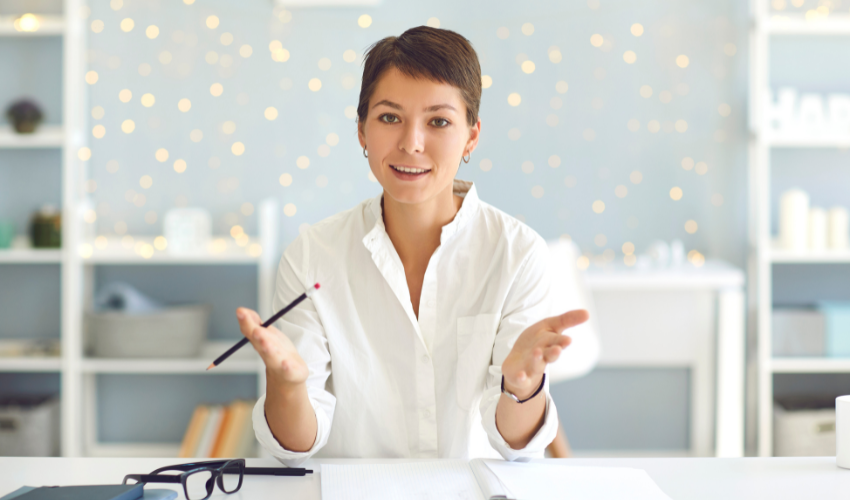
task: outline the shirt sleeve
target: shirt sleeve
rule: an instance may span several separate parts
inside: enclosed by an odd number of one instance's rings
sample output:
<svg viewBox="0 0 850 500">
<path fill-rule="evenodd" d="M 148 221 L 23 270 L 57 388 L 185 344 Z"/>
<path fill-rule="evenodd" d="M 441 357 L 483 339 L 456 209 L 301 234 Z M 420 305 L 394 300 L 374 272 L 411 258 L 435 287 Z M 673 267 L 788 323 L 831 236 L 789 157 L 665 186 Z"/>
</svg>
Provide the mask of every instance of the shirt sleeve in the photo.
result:
<svg viewBox="0 0 850 500">
<path fill-rule="evenodd" d="M 322 448 L 328 442 L 336 399 L 326 388 L 331 374 L 331 362 L 327 338 L 313 301 L 316 295 L 302 302 L 277 321 L 274 325 L 291 340 L 308 366 L 309 373 L 306 383 L 309 400 L 315 412 L 317 423 L 316 439 L 310 450 L 303 452 L 296 452 L 285 449 L 273 435 L 265 415 L 265 393 L 258 399 L 252 414 L 253 426 L 257 440 L 273 456 L 282 463 L 290 467 L 298 466 Z M 308 284 L 300 277 L 305 276 L 308 252 L 306 239 L 301 235 L 285 250 L 279 265 L 272 305 L 273 312 L 278 311 L 301 295 L 312 283 Z"/>
<path fill-rule="evenodd" d="M 482 422 L 492 447 L 501 454 L 504 459 L 510 461 L 533 458 L 542 458 L 545 448 L 555 439 L 559 423 L 556 408 L 549 393 L 549 381 L 547 375 L 543 390 L 546 400 L 543 424 L 524 448 L 518 450 L 511 448 L 502 436 L 496 426 L 496 410 L 501 394 L 501 366 L 520 334 L 529 326 L 550 315 L 548 262 L 549 254 L 546 245 L 539 236 L 535 241 L 507 295 L 499 327 L 495 339 L 491 363 L 488 372 L 486 387 L 479 407 L 482 418 Z"/>
</svg>

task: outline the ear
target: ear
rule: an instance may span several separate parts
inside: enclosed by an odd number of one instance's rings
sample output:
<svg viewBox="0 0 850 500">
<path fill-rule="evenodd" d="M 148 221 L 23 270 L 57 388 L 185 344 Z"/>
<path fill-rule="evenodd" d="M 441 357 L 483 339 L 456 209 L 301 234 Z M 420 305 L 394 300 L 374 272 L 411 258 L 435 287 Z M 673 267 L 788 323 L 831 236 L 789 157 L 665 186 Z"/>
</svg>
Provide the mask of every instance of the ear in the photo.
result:
<svg viewBox="0 0 850 500">
<path fill-rule="evenodd" d="M 357 127 L 358 137 L 359 143 L 360 141 L 361 148 L 365 149 L 366 147 L 365 129 L 363 123 L 358 120 Z"/>
<path fill-rule="evenodd" d="M 468 140 L 466 144 L 465 151 L 471 154 L 477 146 L 479 140 L 481 128 L 481 121 L 480 116 L 477 121 L 470 129 L 470 135 Z"/>
</svg>

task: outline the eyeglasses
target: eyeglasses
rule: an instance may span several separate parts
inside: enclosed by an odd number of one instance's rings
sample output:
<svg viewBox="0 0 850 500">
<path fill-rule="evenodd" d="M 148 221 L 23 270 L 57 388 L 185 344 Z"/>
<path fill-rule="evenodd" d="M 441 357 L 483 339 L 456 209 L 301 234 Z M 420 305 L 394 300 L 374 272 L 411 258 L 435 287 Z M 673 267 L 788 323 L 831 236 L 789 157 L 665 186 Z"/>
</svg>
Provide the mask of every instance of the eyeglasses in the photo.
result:
<svg viewBox="0 0 850 500">
<path fill-rule="evenodd" d="M 245 471 L 245 459 L 239 459 L 198 462 L 168 466 L 157 469 L 149 474 L 129 474 L 124 477 L 123 484 L 152 483 L 169 483 L 182 484 L 186 500 L 206 500 L 211 496 L 216 484 L 224 493 L 229 494 L 236 492 L 241 488 Z M 177 471 L 181 474 L 159 474 L 167 471 Z"/>
</svg>

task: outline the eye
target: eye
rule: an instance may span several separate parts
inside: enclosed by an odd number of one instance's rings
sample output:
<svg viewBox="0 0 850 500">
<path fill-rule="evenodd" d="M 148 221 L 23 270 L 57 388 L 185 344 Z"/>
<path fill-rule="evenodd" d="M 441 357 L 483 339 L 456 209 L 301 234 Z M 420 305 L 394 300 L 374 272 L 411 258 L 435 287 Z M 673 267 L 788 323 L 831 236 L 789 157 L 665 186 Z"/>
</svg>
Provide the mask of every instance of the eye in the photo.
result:
<svg viewBox="0 0 850 500">
<path fill-rule="evenodd" d="M 450 123 L 449 121 L 443 118 L 436 118 L 431 121 L 439 128 L 442 128 L 447 127 Z"/>
<path fill-rule="evenodd" d="M 397 123 L 398 118 L 395 115 L 391 114 L 384 114 L 379 116 L 379 120 L 385 123 Z"/>
</svg>

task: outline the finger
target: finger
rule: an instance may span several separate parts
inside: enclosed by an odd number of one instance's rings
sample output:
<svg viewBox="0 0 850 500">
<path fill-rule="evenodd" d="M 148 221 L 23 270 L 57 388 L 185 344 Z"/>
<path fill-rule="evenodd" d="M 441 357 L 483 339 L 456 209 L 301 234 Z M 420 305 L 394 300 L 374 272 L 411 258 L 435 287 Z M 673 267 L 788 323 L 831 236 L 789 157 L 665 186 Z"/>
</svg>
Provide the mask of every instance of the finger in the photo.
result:
<svg viewBox="0 0 850 500">
<path fill-rule="evenodd" d="M 551 363 L 557 360 L 562 352 L 562 348 L 558 345 L 554 345 L 545 349 L 543 358 L 546 363 Z"/>
<path fill-rule="evenodd" d="M 262 326 L 261 324 L 259 315 L 254 311 L 248 308 L 241 307 L 237 309 L 236 315 L 240 325 L 241 332 L 245 335 L 253 330 L 255 326 Z"/>
<path fill-rule="evenodd" d="M 589 312 L 583 309 L 579 309 L 575 310 L 572 310 L 560 315 L 547 318 L 543 320 L 545 327 L 555 332 L 559 333 L 566 329 L 579 325 L 585 322 L 589 319 Z"/>
<path fill-rule="evenodd" d="M 554 345 L 558 345 L 563 349 L 570 345 L 572 341 L 571 337 L 558 333 L 548 332 L 544 335 L 541 335 L 537 340 L 535 344 L 536 347 L 544 348 L 544 349 Z"/>
<path fill-rule="evenodd" d="M 535 347 L 532 352 L 532 356 L 535 361 L 542 361 L 543 359 L 543 348 L 539 347 Z"/>
</svg>

